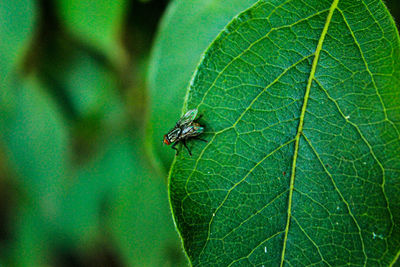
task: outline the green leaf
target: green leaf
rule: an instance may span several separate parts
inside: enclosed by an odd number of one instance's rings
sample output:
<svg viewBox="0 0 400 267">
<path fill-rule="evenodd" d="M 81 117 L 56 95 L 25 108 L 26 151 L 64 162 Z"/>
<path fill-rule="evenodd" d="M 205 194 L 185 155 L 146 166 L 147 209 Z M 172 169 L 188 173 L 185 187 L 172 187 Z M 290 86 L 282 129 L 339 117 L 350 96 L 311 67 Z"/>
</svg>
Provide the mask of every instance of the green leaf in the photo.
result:
<svg viewBox="0 0 400 267">
<path fill-rule="evenodd" d="M 57 0 L 56 2 L 61 19 L 71 33 L 82 42 L 89 45 L 108 56 L 111 61 L 121 58 L 123 52 L 120 43 L 120 33 L 124 19 L 127 2 L 124 0 L 113 1 L 103 0 L 96 1 L 64 0 Z"/>
<path fill-rule="evenodd" d="M 11 183 L 15 178 L 21 187 L 21 195 L 23 199 L 15 209 L 12 218 L 12 234 L 15 239 L 11 240 L 9 245 L 10 251 L 9 256 L 13 266 L 43 266 L 48 251 L 49 235 L 49 230 L 55 223 L 63 190 L 63 182 L 68 173 L 69 143 L 67 129 L 65 122 L 59 110 L 52 99 L 35 76 L 24 78 L 15 75 L 10 88 L 14 95 L 10 100 L 11 105 L 7 108 L 7 112 L 1 114 L 0 121 L 0 137 L 8 156 L 9 167 L 15 171 L 15 177 L 11 176 Z"/>
<path fill-rule="evenodd" d="M 112 212 L 108 217 L 112 234 L 115 240 L 115 243 L 121 255 L 127 266 L 186 266 L 186 260 L 180 244 L 179 239 L 174 227 L 171 215 L 169 211 L 168 204 L 167 192 L 164 180 L 155 173 L 143 153 L 143 145 L 140 144 L 140 138 L 134 138 L 134 144 L 135 150 L 128 154 L 122 149 L 118 145 L 114 145 L 115 155 L 108 155 L 113 159 L 115 167 L 120 167 L 113 169 L 114 176 L 110 172 L 110 177 L 116 178 L 120 180 L 116 189 L 115 199 L 111 205 Z M 125 153 L 125 157 L 120 157 L 121 151 Z M 125 162 L 125 166 L 121 166 L 120 162 Z"/>
<path fill-rule="evenodd" d="M 198 108 L 207 131 L 203 136 L 209 143 L 194 141 L 188 142 L 194 157 L 182 150 L 173 165 L 170 175 L 170 198 L 177 226 L 182 236 L 186 252 L 194 266 L 376 266 L 394 265 L 400 253 L 400 41 L 393 20 L 382 2 L 375 0 L 298 0 L 286 1 L 261 1 L 232 21 L 208 49 L 190 86 L 184 110 Z"/>
<path fill-rule="evenodd" d="M 50 53 L 46 58 L 41 76 L 52 89 L 59 92 L 58 94 L 63 96 L 62 101 L 66 102 L 66 104 L 70 104 L 73 112 L 80 118 L 97 118 L 110 124 L 115 124 L 119 123 L 124 115 L 123 109 L 123 105 L 118 94 L 118 84 L 117 80 L 113 74 L 107 67 L 84 51 L 70 47 L 66 48 L 58 48 L 57 53 Z"/>
<path fill-rule="evenodd" d="M 174 151 L 162 145 L 162 137 L 175 123 L 179 117 L 186 89 L 203 52 L 211 42 L 229 21 L 238 13 L 257 1 L 255 0 L 175 0 L 169 7 L 161 23 L 151 55 L 148 78 L 151 96 L 150 125 L 152 132 L 150 137 L 157 155 L 160 156 L 165 169 L 169 167 L 174 155 Z"/>
<path fill-rule="evenodd" d="M 46 227 L 48 227 L 48 222 L 45 217 L 41 216 L 34 204 L 26 208 L 19 210 L 19 214 L 14 219 L 12 223 L 15 228 L 14 234 L 15 236 L 12 245 L 11 244 L 12 249 L 8 256 L 10 263 L 3 266 L 14 266 L 18 267 L 29 266 L 45 266 L 45 263 L 49 246 L 49 241 L 48 234 L 46 231 Z"/>
<path fill-rule="evenodd" d="M 121 185 L 126 185 L 127 180 L 136 179 L 140 179 L 137 175 L 139 166 L 135 165 L 135 159 L 132 154 L 132 146 L 129 141 L 131 136 L 124 134 L 117 134 L 116 130 L 108 137 L 99 138 L 101 145 L 93 160 L 82 166 L 76 171 L 74 182 L 67 190 L 62 202 L 62 207 L 60 210 L 59 225 L 71 240 L 83 247 L 93 243 L 102 231 L 103 224 L 101 225 L 104 215 L 104 209 L 105 203 L 109 204 L 114 199 L 109 199 Z M 151 213 L 153 209 L 147 208 L 148 212 Z"/>
<path fill-rule="evenodd" d="M 27 187 L 32 195 L 38 202 L 37 207 L 49 215 L 53 215 L 57 207 L 57 201 L 62 190 L 62 183 L 69 167 L 68 161 L 69 153 L 69 143 L 67 129 L 65 122 L 58 108 L 52 99 L 43 88 L 43 85 L 33 76 L 24 79 L 19 76 L 13 84 L 12 90 L 15 94 L 15 98 L 13 98 L 13 109 L 10 109 L 0 117 L 0 128 L 3 141 L 9 153 L 10 161 L 16 169 L 21 178 L 21 182 Z"/>
<path fill-rule="evenodd" d="M 28 45 L 33 36 L 36 19 L 36 8 L 35 1 L 31 0 L 14 1 L 0 0 L 0 62 L 0 85 L 2 88 L 0 91 L 0 101 L 5 105 L 10 99 L 10 91 L 8 87 L 8 83 L 12 72 L 16 70 L 28 48 Z"/>
</svg>

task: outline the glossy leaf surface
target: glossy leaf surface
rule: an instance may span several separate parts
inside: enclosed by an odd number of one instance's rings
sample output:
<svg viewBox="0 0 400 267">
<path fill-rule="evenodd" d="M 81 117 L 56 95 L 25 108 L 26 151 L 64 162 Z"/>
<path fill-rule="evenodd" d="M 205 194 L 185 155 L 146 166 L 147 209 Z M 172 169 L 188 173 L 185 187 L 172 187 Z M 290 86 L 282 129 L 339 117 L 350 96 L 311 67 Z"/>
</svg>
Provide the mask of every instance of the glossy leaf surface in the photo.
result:
<svg viewBox="0 0 400 267">
<path fill-rule="evenodd" d="M 184 111 L 198 107 L 206 128 L 204 136 L 209 143 L 193 141 L 189 143 L 193 153 L 193 158 L 182 150 L 173 165 L 170 176 L 170 196 L 177 226 L 182 235 L 186 252 L 195 266 L 386 266 L 395 264 L 400 254 L 400 50 L 399 36 L 393 21 L 383 3 L 376 0 L 300 0 L 284 1 L 261 1 L 232 21 L 208 49 L 190 86 Z"/>
</svg>

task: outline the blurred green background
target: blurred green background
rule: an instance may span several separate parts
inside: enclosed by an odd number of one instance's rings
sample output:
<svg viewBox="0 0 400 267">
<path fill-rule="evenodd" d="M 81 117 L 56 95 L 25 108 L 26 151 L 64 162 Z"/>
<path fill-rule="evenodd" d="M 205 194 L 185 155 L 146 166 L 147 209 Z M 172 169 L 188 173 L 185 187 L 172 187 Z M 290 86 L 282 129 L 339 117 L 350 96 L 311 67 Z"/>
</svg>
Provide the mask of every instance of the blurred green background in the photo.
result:
<svg viewBox="0 0 400 267">
<path fill-rule="evenodd" d="M 183 253 L 178 235 L 174 228 L 167 197 L 167 170 L 174 152 L 165 147 L 168 154 L 160 155 L 153 143 L 158 137 L 161 143 L 163 133 L 151 123 L 163 125 L 162 117 L 176 115 L 165 114 L 164 92 L 151 93 L 152 81 L 147 80 L 148 70 L 161 73 L 160 68 L 177 69 L 187 62 L 174 62 L 175 57 L 160 49 L 160 42 L 176 45 L 183 54 L 175 58 L 190 58 L 194 63 L 200 59 L 200 53 L 220 29 L 237 12 L 232 8 L 209 8 L 197 9 L 186 0 L 177 0 L 172 2 L 162 27 L 158 27 L 169 1 L 165 0 L 133 1 L 22 0 L 16 1 L 0 0 L 0 262 L 0 266 L 186 266 L 187 262 Z M 396 0 L 386 1 L 392 14 L 400 21 L 400 3 Z M 162 56 L 168 56 L 167 66 L 158 64 Z M 254 1 L 234 0 L 248 6 Z M 193 40 L 188 39 L 184 28 L 189 31 Z M 176 113 L 182 109 L 176 105 L 172 108 Z M 221 0 L 222 5 L 229 5 L 229 1 Z M 180 77 L 178 73 L 171 73 L 172 77 Z M 184 95 L 184 85 L 178 94 Z M 215 21 L 222 24 L 212 28 Z M 176 102 L 184 102 L 181 96 Z M 162 111 L 155 112 L 160 105 Z M 202 3 L 196 0 L 193 5 Z"/>
</svg>

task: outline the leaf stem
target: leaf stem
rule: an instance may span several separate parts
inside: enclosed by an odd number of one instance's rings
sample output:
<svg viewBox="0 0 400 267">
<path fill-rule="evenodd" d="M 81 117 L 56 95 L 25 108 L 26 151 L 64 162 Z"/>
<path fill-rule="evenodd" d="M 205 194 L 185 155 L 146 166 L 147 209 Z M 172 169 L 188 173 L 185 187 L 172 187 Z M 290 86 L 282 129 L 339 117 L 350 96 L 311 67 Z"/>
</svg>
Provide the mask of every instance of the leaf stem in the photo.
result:
<svg viewBox="0 0 400 267">
<path fill-rule="evenodd" d="M 339 0 L 334 0 L 331 6 L 323 29 L 320 37 L 318 43 L 315 53 L 310 74 L 307 85 L 300 117 L 299 124 L 297 132 L 295 139 L 295 149 L 293 158 L 291 175 L 289 192 L 287 220 L 285 229 L 285 233 L 282 251 L 281 258 L 281 262 L 280 266 L 283 266 L 285 255 L 289 229 L 291 218 L 292 196 L 293 198 L 294 185 L 296 166 L 297 158 L 298 154 L 300 137 L 302 133 L 304 123 L 304 119 L 308 101 L 311 88 L 314 78 L 319 58 L 323 43 L 329 27 L 333 14 L 336 9 L 338 5 Z"/>
</svg>

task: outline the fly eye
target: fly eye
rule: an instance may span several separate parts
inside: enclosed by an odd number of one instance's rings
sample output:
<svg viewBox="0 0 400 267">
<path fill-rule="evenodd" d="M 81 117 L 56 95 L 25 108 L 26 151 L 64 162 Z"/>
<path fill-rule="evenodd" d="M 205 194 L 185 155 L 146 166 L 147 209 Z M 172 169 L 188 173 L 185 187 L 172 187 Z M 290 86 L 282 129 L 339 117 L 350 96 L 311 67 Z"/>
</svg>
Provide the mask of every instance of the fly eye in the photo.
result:
<svg viewBox="0 0 400 267">
<path fill-rule="evenodd" d="M 167 145 L 170 145 L 170 141 L 168 140 L 168 136 L 166 135 L 164 135 L 164 138 L 163 143 Z"/>
</svg>

